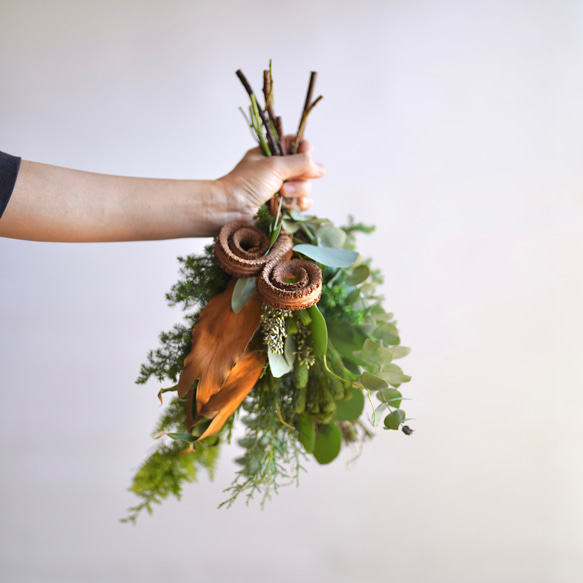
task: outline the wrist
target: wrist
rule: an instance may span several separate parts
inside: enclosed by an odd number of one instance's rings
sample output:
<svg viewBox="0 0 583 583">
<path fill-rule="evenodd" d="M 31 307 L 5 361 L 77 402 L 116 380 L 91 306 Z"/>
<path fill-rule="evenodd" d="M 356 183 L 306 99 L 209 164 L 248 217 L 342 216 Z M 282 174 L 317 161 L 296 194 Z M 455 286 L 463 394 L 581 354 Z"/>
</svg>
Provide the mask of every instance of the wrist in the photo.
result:
<svg viewBox="0 0 583 583">
<path fill-rule="evenodd" d="M 216 236 L 223 225 L 243 217 L 244 213 L 242 201 L 225 177 L 214 180 L 193 181 L 193 189 L 188 212 L 190 225 L 194 236 Z"/>
</svg>

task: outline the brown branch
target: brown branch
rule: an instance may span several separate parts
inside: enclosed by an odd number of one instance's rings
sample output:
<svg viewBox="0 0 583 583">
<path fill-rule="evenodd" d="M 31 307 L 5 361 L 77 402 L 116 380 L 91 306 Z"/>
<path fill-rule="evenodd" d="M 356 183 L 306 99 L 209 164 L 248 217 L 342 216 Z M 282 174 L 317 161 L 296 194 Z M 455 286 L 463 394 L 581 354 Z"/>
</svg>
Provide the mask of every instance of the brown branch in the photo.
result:
<svg viewBox="0 0 583 583">
<path fill-rule="evenodd" d="M 287 155 L 285 140 L 285 138 L 283 128 L 282 120 L 281 116 L 277 116 L 275 120 L 275 126 L 280 138 L 280 142 L 282 153 L 283 156 Z"/>
<path fill-rule="evenodd" d="M 290 154 L 295 154 L 299 149 L 303 135 L 307 116 L 312 106 L 312 97 L 318 72 L 312 71 L 310 77 L 308 88 L 305 101 L 296 136 L 291 148 Z"/>
<path fill-rule="evenodd" d="M 265 114 L 264 110 L 258 105 L 258 111 L 266 131 L 268 144 L 272 154 L 275 155 L 281 155 L 280 149 L 274 138 L 270 123 Z M 254 92 L 242 71 L 240 69 L 236 71 L 237 78 L 239 78 L 250 97 L 254 98 L 257 103 L 257 99 Z"/>
<path fill-rule="evenodd" d="M 294 140 L 291 153 L 297 153 L 299 150 L 307 122 L 308 117 L 311 112 L 314 108 L 324 97 L 320 95 L 310 106 L 304 114 L 302 118 L 298 132 Z"/>
</svg>

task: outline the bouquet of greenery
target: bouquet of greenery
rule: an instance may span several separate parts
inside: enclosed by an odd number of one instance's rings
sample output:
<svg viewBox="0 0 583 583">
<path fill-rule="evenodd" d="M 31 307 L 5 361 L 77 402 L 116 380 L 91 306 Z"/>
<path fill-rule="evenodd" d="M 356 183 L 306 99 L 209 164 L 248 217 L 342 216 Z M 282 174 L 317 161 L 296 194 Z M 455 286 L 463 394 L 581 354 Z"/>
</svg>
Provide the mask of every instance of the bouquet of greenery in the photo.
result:
<svg viewBox="0 0 583 583">
<path fill-rule="evenodd" d="M 254 225 L 235 222 L 225 225 L 203 255 L 180 258 L 181 278 L 166 296 L 170 305 L 183 304 L 187 321 L 160 335 L 161 347 L 150 353 L 137 382 L 144 383 L 151 377 L 174 384 L 159 391 L 159 399 L 166 391 L 175 393 L 153 432 L 161 443 L 137 471 L 130 489 L 141 499 L 124 520 L 134 522 L 142 509 L 152 512 L 153 505 L 172 495 L 180 498 L 184 482 L 195 481 L 200 468 L 206 468 L 212 478 L 221 443 L 231 441 L 235 421 L 240 417 L 245 434 L 238 442 L 245 452 L 236 462 L 241 465 L 222 505 L 230 506 L 241 493 L 249 500 L 260 493 L 263 504 L 284 480 L 297 482 L 305 459 L 313 456 L 320 465 L 332 462 L 345 444 L 363 443 L 373 435 L 364 416 L 365 398 L 372 404 L 372 426 L 383 422 L 385 428 L 411 434 L 402 406 L 401 384 L 411 380 L 393 361 L 407 355 L 410 349 L 401 346 L 393 315 L 385 311 L 376 289 L 383 279 L 355 250 L 355 232 L 370 233 L 374 228 L 352 221 L 340 228 L 327 219 L 303 215 L 278 194 L 258 211 Z M 316 74 L 312 73 L 298 131 L 291 146 L 284 141 L 281 118 L 274 115 L 271 67 L 264 74 L 262 107 L 242 71 L 236 71 L 251 100 L 247 120 L 265 156 L 286 155 L 298 151 L 309 114 L 322 97 L 312 100 Z"/>
</svg>

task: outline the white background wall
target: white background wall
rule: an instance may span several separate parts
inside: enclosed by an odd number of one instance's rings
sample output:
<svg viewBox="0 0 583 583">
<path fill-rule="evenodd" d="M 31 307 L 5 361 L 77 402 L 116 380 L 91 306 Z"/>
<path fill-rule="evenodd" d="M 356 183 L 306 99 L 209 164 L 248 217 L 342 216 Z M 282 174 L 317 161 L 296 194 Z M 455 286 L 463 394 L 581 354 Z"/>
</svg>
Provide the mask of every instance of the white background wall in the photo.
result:
<svg viewBox="0 0 583 583">
<path fill-rule="evenodd" d="M 298 581 L 448 583 L 487 582 L 570 583 L 583 578 L 582 349 L 583 5 L 576 1 L 335 1 L 189 1 L 0 1 L 0 149 L 26 159 L 103 173 L 178 178 L 212 178 L 226 173 L 253 143 L 236 108 L 248 101 L 233 72 L 241 67 L 256 86 L 270 57 L 274 60 L 277 106 L 289 131 L 296 125 L 310 70 L 320 71 L 318 90 L 326 97 L 311 118 L 307 134 L 329 174 L 315 185 L 313 212 L 341 223 L 350 212 L 379 228 L 374 236 L 361 238 L 360 252 L 373 256 L 386 275 L 386 307 L 397 314 L 404 343 L 414 349 L 402 365 L 410 375 L 408 414 L 416 418 L 414 437 L 381 431 L 350 471 L 348 453 L 329 467 L 310 465 L 299 489 L 285 488 L 263 513 L 255 506 L 216 510 L 234 471 L 235 448 L 225 449 L 216 481 L 189 486 L 181 503 L 169 501 L 134 527 L 116 522 L 135 500 L 126 490 L 134 469 L 151 445 L 149 434 L 159 413 L 156 384 L 141 388 L 132 384 L 148 350 L 157 346 L 157 335 L 182 317 L 164 304 L 164 294 L 177 278 L 176 256 L 201 250 L 204 240 L 119 244 L 46 244 L 0 239 L 0 580 L 15 583 L 200 581 L 269 583 Z"/>
</svg>

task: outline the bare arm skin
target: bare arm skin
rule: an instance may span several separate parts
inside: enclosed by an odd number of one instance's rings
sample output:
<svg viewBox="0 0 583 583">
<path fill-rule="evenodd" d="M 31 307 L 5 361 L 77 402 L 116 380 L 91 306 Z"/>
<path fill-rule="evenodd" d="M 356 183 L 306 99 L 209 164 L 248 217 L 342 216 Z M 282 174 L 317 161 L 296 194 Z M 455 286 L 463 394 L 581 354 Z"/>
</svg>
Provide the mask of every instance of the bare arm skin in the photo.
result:
<svg viewBox="0 0 583 583">
<path fill-rule="evenodd" d="M 297 198 L 300 207 L 304 209 L 311 205 L 309 179 L 321 177 L 325 172 L 325 168 L 312 160 L 313 148 L 309 142 L 304 142 L 300 153 L 292 156 L 265 158 L 257 148 L 250 150 L 229 174 L 216 180 L 172 180 L 124 177 L 90 173 L 47 165 L 23 160 L 11 199 L 0 222 L 0 236 L 38 241 L 91 242 L 153 240 L 216 235 L 222 225 L 234 220 L 251 218 L 259 206 L 282 188 L 287 197 Z"/>
</svg>

